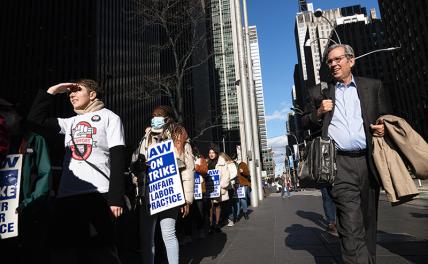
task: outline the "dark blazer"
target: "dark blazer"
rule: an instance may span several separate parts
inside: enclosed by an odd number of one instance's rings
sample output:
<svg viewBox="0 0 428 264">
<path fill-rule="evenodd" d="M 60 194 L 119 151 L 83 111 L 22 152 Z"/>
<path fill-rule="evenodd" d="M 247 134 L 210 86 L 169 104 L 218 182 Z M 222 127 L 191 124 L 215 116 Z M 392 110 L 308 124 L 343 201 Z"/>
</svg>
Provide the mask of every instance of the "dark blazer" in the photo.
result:
<svg viewBox="0 0 428 264">
<path fill-rule="evenodd" d="M 379 184 L 378 174 L 373 162 L 372 153 L 373 148 L 372 141 L 372 135 L 370 127 L 370 124 L 375 124 L 377 119 L 382 115 L 389 114 L 391 113 L 391 108 L 389 96 L 387 92 L 384 88 L 380 80 L 373 79 L 353 76 L 354 77 L 361 106 L 364 129 L 366 136 L 366 141 L 368 154 L 367 156 L 369 167 Z M 306 101 L 305 110 L 305 114 L 302 118 L 302 125 L 304 129 L 310 129 L 313 131 L 320 131 L 326 135 L 328 131 L 328 127 L 332 119 L 335 108 L 333 105 L 333 111 L 326 113 L 320 121 L 316 116 L 316 112 L 320 105 L 323 99 L 331 99 L 335 102 L 335 82 L 331 81 L 328 85 L 328 87 L 321 95 L 321 85 L 317 85 L 309 90 L 309 95 Z"/>
</svg>

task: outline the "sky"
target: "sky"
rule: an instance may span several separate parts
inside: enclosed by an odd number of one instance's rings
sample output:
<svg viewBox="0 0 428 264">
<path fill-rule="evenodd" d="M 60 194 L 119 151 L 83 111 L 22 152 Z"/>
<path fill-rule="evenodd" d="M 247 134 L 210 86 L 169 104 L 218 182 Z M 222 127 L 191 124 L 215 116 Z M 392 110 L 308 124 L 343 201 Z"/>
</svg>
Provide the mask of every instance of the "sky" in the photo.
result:
<svg viewBox="0 0 428 264">
<path fill-rule="evenodd" d="M 268 140 L 268 145 L 273 148 L 277 174 L 284 168 L 283 164 L 286 141 L 285 132 L 285 125 L 287 114 L 292 106 L 291 99 L 291 88 L 294 83 L 293 76 L 294 66 L 297 62 L 297 54 L 294 33 L 295 17 L 298 10 L 298 0 L 247 0 L 248 15 L 249 25 L 256 25 L 258 34 L 265 105 Z M 314 8 L 328 9 L 337 8 L 355 5 L 360 5 L 367 8 L 368 13 L 371 8 L 375 8 L 378 17 L 380 17 L 380 13 L 377 0 L 308 0 L 307 3 L 313 3 Z"/>
</svg>

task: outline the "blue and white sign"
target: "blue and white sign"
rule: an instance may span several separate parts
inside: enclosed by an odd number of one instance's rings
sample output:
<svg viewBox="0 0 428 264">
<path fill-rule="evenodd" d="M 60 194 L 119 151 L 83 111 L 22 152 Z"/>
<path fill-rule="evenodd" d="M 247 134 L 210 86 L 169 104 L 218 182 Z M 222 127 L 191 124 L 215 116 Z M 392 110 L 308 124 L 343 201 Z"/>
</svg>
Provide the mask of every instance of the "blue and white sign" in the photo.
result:
<svg viewBox="0 0 428 264">
<path fill-rule="evenodd" d="M 237 197 L 240 198 L 246 198 L 245 187 L 246 186 L 241 186 L 239 187 L 238 187 L 236 191 L 237 193 Z"/>
<path fill-rule="evenodd" d="M 149 167 L 148 172 L 149 199 L 151 215 L 185 204 L 185 199 L 181 179 L 178 168 L 174 151 L 173 140 L 169 140 L 152 146 L 148 147 L 147 162 Z"/>
<path fill-rule="evenodd" d="M 0 165 L 0 239 L 3 239 L 18 236 L 18 216 L 15 209 L 19 206 L 19 193 L 20 189 L 21 171 L 23 155 L 17 154 L 13 155 L 8 155 L 4 161 Z"/>
<path fill-rule="evenodd" d="M 202 198 L 203 194 L 202 193 L 202 177 L 199 173 L 195 172 L 194 179 L 194 199 L 197 200 L 203 199 Z"/>
<path fill-rule="evenodd" d="M 220 197 L 220 174 L 219 170 L 214 170 L 208 170 L 208 172 L 205 178 L 206 181 L 205 182 L 206 189 L 205 196 L 208 198 L 216 198 Z"/>
</svg>

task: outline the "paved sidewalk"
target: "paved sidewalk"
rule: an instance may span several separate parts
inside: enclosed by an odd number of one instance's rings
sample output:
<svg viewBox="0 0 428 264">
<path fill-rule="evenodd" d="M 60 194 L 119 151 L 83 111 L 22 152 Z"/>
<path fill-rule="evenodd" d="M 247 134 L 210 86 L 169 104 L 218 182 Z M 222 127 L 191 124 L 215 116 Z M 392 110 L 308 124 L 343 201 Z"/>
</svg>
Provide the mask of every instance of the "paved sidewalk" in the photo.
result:
<svg viewBox="0 0 428 264">
<path fill-rule="evenodd" d="M 326 227 L 323 218 L 322 202 L 319 191 L 315 190 L 306 191 L 294 193 L 290 199 L 281 199 L 278 194 L 273 194 L 262 202 L 250 215 L 250 220 L 246 221 L 243 219 L 232 227 L 223 227 L 223 232 L 210 235 L 180 248 L 180 263 L 217 263 L 221 264 L 234 263 L 282 263 L 340 263 L 338 237 L 325 231 Z M 397 207 L 391 207 L 387 202 L 381 201 L 379 211 L 377 263 L 428 263 L 428 200 L 423 201 L 419 199 L 417 205 L 401 205 Z"/>
</svg>

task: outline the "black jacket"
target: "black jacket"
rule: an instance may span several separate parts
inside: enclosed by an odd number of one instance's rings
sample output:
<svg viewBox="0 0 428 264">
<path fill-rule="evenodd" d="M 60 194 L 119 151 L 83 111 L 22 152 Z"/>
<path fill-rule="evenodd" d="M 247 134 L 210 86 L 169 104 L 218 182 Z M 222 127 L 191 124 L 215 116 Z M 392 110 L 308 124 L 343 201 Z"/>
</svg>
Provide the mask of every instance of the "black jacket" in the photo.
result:
<svg viewBox="0 0 428 264">
<path fill-rule="evenodd" d="M 382 115 L 391 113 L 391 108 L 389 95 L 383 86 L 380 80 L 373 79 L 354 76 L 358 94 L 360 100 L 365 134 L 366 134 L 367 156 L 369 168 L 375 177 L 378 183 L 380 183 L 377 172 L 373 162 L 372 153 L 373 148 L 372 141 L 372 133 L 370 128 L 370 124 L 375 124 L 377 119 Z M 305 106 L 305 114 L 302 118 L 302 125 L 304 129 L 310 129 L 313 131 L 320 131 L 327 134 L 330 123 L 332 119 L 334 110 L 326 113 L 320 121 L 316 116 L 316 112 L 320 105 L 324 97 L 335 101 L 335 82 L 330 82 L 327 89 L 321 95 L 321 85 L 317 85 L 309 90 L 309 96 Z"/>
</svg>

